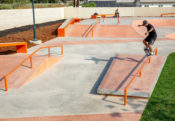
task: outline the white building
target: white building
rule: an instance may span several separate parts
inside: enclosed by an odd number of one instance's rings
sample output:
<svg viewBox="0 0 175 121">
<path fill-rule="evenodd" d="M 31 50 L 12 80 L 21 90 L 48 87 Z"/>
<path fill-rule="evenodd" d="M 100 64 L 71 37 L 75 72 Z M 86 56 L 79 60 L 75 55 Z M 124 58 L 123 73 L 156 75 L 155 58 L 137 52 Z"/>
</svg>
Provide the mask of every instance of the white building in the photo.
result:
<svg viewBox="0 0 175 121">
<path fill-rule="evenodd" d="M 142 7 L 175 7 L 175 0 L 140 0 L 142 4 Z"/>
</svg>

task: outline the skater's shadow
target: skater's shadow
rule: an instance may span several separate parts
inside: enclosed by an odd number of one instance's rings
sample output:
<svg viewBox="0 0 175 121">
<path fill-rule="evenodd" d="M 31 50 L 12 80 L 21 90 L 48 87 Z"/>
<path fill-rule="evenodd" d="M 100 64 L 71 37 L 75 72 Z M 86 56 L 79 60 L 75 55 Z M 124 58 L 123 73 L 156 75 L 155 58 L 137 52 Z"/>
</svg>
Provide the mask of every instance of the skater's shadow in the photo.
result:
<svg viewBox="0 0 175 121">
<path fill-rule="evenodd" d="M 90 60 L 95 62 L 95 64 L 97 64 L 102 61 L 109 61 L 113 58 L 115 57 L 113 57 L 109 59 L 102 59 L 94 57 L 93 57 L 89 59 L 84 59 L 86 60 Z"/>
<path fill-rule="evenodd" d="M 114 58 L 115 60 L 115 57 L 111 57 L 108 59 L 102 59 L 94 57 L 90 58 L 92 59 L 85 59 L 87 60 L 91 60 L 95 62 L 95 64 L 97 64 L 102 61 L 106 61 L 107 63 L 103 69 L 97 80 L 94 85 L 90 92 L 90 94 L 92 94 L 96 95 L 97 93 L 97 89 L 103 79 L 109 68 L 113 60 Z"/>
</svg>

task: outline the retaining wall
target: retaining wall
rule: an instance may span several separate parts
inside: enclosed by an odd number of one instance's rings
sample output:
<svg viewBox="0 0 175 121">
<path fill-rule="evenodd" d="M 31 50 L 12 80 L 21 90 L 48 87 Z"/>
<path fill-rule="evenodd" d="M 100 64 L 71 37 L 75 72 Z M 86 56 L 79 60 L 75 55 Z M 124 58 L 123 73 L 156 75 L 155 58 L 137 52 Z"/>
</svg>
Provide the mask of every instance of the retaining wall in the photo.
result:
<svg viewBox="0 0 175 121">
<path fill-rule="evenodd" d="M 16 9 L 14 10 L 0 10 L 0 31 L 3 30 L 12 28 L 17 27 L 28 25 L 32 25 L 33 23 L 33 18 L 32 9 Z M 39 23 L 43 23 L 51 21 L 55 21 L 60 19 L 64 19 L 64 8 L 37 8 L 39 9 L 35 9 L 36 20 L 36 24 Z"/>
</svg>

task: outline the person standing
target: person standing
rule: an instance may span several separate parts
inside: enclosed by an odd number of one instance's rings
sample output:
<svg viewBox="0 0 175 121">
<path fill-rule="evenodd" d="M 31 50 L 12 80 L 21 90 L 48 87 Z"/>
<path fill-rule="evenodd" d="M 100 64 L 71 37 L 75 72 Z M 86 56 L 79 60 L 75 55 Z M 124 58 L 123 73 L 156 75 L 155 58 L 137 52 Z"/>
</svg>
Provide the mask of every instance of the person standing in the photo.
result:
<svg viewBox="0 0 175 121">
<path fill-rule="evenodd" d="M 118 17 L 119 19 L 119 10 L 117 8 L 115 11 L 115 17 Z"/>
</svg>

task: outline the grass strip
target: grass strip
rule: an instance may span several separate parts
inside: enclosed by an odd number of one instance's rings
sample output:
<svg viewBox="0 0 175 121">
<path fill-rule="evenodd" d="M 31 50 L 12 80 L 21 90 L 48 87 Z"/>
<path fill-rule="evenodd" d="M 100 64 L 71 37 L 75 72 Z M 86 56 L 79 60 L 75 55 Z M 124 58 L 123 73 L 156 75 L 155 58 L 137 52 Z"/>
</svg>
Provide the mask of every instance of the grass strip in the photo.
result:
<svg viewBox="0 0 175 121">
<path fill-rule="evenodd" d="M 155 88 L 150 99 L 149 100 L 145 109 L 140 120 L 141 121 L 175 121 L 175 52 L 173 53 L 172 53 L 168 56 L 165 64 L 159 78 Z"/>
</svg>

